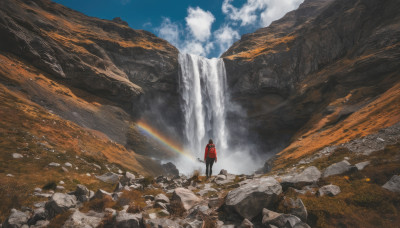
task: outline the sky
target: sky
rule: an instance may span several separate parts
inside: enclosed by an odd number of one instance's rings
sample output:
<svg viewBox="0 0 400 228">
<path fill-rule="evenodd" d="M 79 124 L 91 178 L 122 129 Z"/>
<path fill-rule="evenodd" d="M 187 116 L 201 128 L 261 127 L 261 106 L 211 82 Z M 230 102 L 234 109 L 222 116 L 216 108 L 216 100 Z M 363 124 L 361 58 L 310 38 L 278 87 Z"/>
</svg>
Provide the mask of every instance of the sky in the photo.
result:
<svg viewBox="0 0 400 228">
<path fill-rule="evenodd" d="M 224 52 L 236 41 L 240 39 L 241 35 L 255 31 L 260 28 L 268 26 L 271 22 L 280 18 L 288 12 L 297 8 L 304 0 L 52 0 L 61 4 L 90 16 L 111 20 L 116 17 L 120 17 L 125 21 L 134 29 L 143 29 L 151 32 L 160 37 L 165 39 L 178 48 L 181 52 L 194 54 L 204 56 L 209 58 L 214 57 L 218 57 Z"/>
</svg>

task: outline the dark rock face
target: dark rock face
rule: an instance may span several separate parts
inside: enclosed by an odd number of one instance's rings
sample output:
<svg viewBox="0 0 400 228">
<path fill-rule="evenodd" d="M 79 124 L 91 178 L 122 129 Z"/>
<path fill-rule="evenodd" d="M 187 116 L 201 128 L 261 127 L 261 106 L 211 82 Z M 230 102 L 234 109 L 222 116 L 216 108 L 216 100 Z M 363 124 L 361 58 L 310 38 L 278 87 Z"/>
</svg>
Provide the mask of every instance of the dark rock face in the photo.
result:
<svg viewBox="0 0 400 228">
<path fill-rule="evenodd" d="M 150 119 L 157 117 L 154 126 L 163 128 L 167 125 L 173 126 L 174 133 L 180 133 L 178 124 L 170 124 L 180 118 L 179 97 L 177 93 L 178 79 L 178 50 L 167 42 L 146 31 L 131 29 L 120 17 L 110 21 L 89 17 L 80 13 L 48 0 L 20 1 L 5 0 L 0 2 L 0 51 L 5 54 L 10 54 L 25 62 L 30 66 L 44 72 L 50 78 L 66 85 L 75 93 L 77 88 L 89 93 L 82 96 L 90 102 L 94 100 L 104 105 L 95 112 L 87 108 L 71 104 L 68 100 L 56 101 L 47 94 L 40 94 L 36 88 L 27 91 L 34 101 L 45 107 L 49 108 L 57 114 L 82 126 L 103 132 L 113 140 L 129 147 L 136 146 L 141 139 L 130 136 L 126 122 L 143 117 Z M 149 148 L 138 149 L 138 153 L 149 150 Z M 163 110 L 162 115 L 158 115 L 159 110 Z M 99 102 L 98 97 L 106 99 Z M 83 94 L 76 93 L 77 97 Z"/>
<path fill-rule="evenodd" d="M 395 0 L 376 1 L 370 0 L 355 1 L 337 0 L 306 0 L 297 10 L 290 12 L 283 18 L 272 23 L 269 27 L 260 29 L 253 33 L 245 35 L 228 50 L 223 55 L 227 72 L 228 83 L 232 93 L 232 99 L 243 107 L 244 117 L 232 115 L 230 120 L 242 119 L 248 123 L 252 137 L 265 145 L 260 149 L 267 150 L 284 148 L 292 138 L 313 116 L 326 114 L 329 103 L 341 97 L 346 96 L 350 91 L 375 86 L 363 95 L 363 101 L 376 96 L 389 88 L 388 80 L 392 82 L 396 80 L 391 75 L 399 69 L 395 62 L 399 61 L 399 50 L 400 18 L 397 10 L 400 6 L 399 2 Z M 361 104 L 359 100 L 353 100 L 354 104 Z"/>
</svg>

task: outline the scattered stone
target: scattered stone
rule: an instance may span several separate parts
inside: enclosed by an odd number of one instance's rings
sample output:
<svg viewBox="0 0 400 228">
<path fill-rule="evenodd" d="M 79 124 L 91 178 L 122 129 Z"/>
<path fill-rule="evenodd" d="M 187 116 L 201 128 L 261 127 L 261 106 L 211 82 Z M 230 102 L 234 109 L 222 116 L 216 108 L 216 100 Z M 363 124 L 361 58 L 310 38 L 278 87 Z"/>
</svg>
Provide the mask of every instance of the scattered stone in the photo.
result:
<svg viewBox="0 0 400 228">
<path fill-rule="evenodd" d="M 165 204 L 161 202 L 157 202 L 154 204 L 154 208 L 159 208 L 167 210 L 167 208 L 166 204 Z"/>
<path fill-rule="evenodd" d="M 208 201 L 208 205 L 210 208 L 214 208 L 220 206 L 222 203 L 222 199 L 218 198 L 210 198 Z"/>
<path fill-rule="evenodd" d="M 293 215 L 287 214 L 281 214 L 273 211 L 267 210 L 269 209 L 264 208 L 262 212 L 263 216 L 262 221 L 263 226 L 271 227 L 271 225 L 278 227 L 288 227 L 292 228 L 297 227 L 301 227 L 310 228 L 307 224 L 303 222 L 297 217 Z"/>
<path fill-rule="evenodd" d="M 160 211 L 159 210 L 158 215 L 162 217 L 168 216 L 171 214 L 165 209 L 164 209 Z"/>
<path fill-rule="evenodd" d="M 255 179 L 244 185 L 240 187 L 229 192 L 226 198 L 225 204 L 225 208 L 228 212 L 232 211 L 236 212 L 244 218 L 251 220 L 260 213 L 263 208 L 268 208 L 272 206 L 277 200 L 279 195 L 282 191 L 282 187 L 274 178 L 270 177 L 265 177 L 267 178 Z"/>
<path fill-rule="evenodd" d="M 209 193 L 210 192 L 217 192 L 217 190 L 213 188 L 205 188 L 201 190 L 197 193 L 201 196 L 205 196 L 204 195 Z"/>
<path fill-rule="evenodd" d="M 400 175 L 393 175 L 389 181 L 385 183 L 382 187 L 390 191 L 400 193 Z"/>
<path fill-rule="evenodd" d="M 14 177 L 14 175 L 12 174 L 8 174 L 5 176 L 10 177 Z"/>
<path fill-rule="evenodd" d="M 321 172 L 314 166 L 310 166 L 304 170 L 299 174 L 292 176 L 283 177 L 281 182 L 282 186 L 286 189 L 288 187 L 293 187 L 300 188 L 306 185 L 314 183 L 318 181 L 321 176 Z"/>
<path fill-rule="evenodd" d="M 110 184 L 117 184 L 119 181 L 119 176 L 116 174 L 111 172 L 107 172 L 109 173 L 106 173 L 100 176 L 97 176 L 95 177 L 102 181 Z"/>
<path fill-rule="evenodd" d="M 68 162 L 67 162 L 63 164 L 65 165 L 64 166 L 68 167 L 72 167 L 72 164 Z"/>
<path fill-rule="evenodd" d="M 164 169 L 164 173 L 167 175 L 175 177 L 179 177 L 179 171 L 176 167 L 172 162 L 168 162 L 168 163 L 162 165 L 163 169 Z"/>
<path fill-rule="evenodd" d="M 150 219 L 156 219 L 157 217 L 156 213 L 150 213 L 149 216 Z"/>
<path fill-rule="evenodd" d="M 155 197 L 152 195 L 144 195 L 143 198 L 147 199 L 145 200 L 150 200 L 154 201 Z"/>
<path fill-rule="evenodd" d="M 108 192 L 101 189 L 99 189 L 95 194 L 93 197 L 93 199 L 101 199 L 108 198 L 108 197 L 112 199 L 113 198 L 112 194 Z"/>
<path fill-rule="evenodd" d="M 82 213 L 78 210 L 75 210 L 68 220 L 64 223 L 63 227 L 67 228 L 69 227 L 80 228 L 97 227 L 99 226 L 105 214 L 101 213 L 97 213 L 92 211 L 90 211 L 86 214 Z"/>
<path fill-rule="evenodd" d="M 26 224 L 27 224 L 29 217 L 29 213 L 20 211 L 15 209 L 11 209 L 11 215 L 7 218 L 3 224 L 2 228 L 14 228 L 21 227 Z"/>
<path fill-rule="evenodd" d="M 46 203 L 47 202 L 36 202 L 38 203 L 34 203 L 34 207 L 39 208 L 44 208 Z"/>
<path fill-rule="evenodd" d="M 40 220 L 36 222 L 36 224 L 30 226 L 30 228 L 44 228 L 48 227 L 48 226 L 50 223 L 50 221 L 46 220 Z"/>
<path fill-rule="evenodd" d="M 61 191 L 65 190 L 65 187 L 63 186 L 58 185 L 57 187 L 56 185 L 56 190 Z"/>
<path fill-rule="evenodd" d="M 37 186 L 34 190 L 34 192 L 42 192 L 42 189 L 38 187 Z"/>
<path fill-rule="evenodd" d="M 217 180 L 225 180 L 228 178 L 224 175 L 218 175 L 214 178 Z"/>
<path fill-rule="evenodd" d="M 366 166 L 370 164 L 370 161 L 366 161 L 358 163 L 354 166 L 359 170 L 359 171 L 364 169 Z"/>
<path fill-rule="evenodd" d="M 90 173 L 86 173 L 87 176 L 90 177 L 91 177 L 91 174 Z"/>
<path fill-rule="evenodd" d="M 41 207 L 39 208 L 34 210 L 32 217 L 28 220 L 28 225 L 34 225 L 38 222 L 36 221 L 45 220 L 46 220 L 48 216 L 47 210 L 46 212 L 45 208 Z"/>
<path fill-rule="evenodd" d="M 350 163 L 346 160 L 343 160 L 343 161 L 336 163 L 333 164 L 326 168 L 322 176 L 324 177 L 324 178 L 329 176 L 342 174 L 349 171 L 352 167 Z"/>
<path fill-rule="evenodd" d="M 65 182 L 61 180 L 59 183 L 60 185 L 64 185 L 65 183 Z"/>
<path fill-rule="evenodd" d="M 81 202 L 85 202 L 89 200 L 90 196 L 90 192 L 85 185 L 78 184 L 74 192 L 73 193 L 77 198 L 77 200 Z"/>
<path fill-rule="evenodd" d="M 191 191 L 187 189 L 183 188 L 176 188 L 173 193 L 172 198 L 173 201 L 177 201 L 181 203 L 184 209 L 188 210 L 193 207 L 193 206 L 199 202 L 200 202 L 200 198 L 199 198 Z"/>
<path fill-rule="evenodd" d="M 60 165 L 59 163 L 52 162 L 48 164 L 48 166 L 57 167 L 61 166 Z"/>
<path fill-rule="evenodd" d="M 330 184 L 331 185 L 326 185 L 322 187 L 318 190 L 318 195 L 321 196 L 327 195 L 330 196 L 334 196 L 340 193 L 341 191 L 339 186 L 334 185 Z"/>
<path fill-rule="evenodd" d="M 135 175 L 127 171 L 125 175 L 125 177 L 130 178 L 128 179 L 134 180 L 135 179 Z"/>
<path fill-rule="evenodd" d="M 76 198 L 75 196 L 61 193 L 54 193 L 51 198 L 46 204 L 45 207 L 49 214 L 50 218 L 52 218 L 56 215 L 66 211 L 71 208 L 75 207 L 77 202 L 76 203 Z"/>
<path fill-rule="evenodd" d="M 223 169 L 222 168 L 219 174 L 222 175 L 223 175 L 227 176 L 228 174 L 227 170 Z"/>
<path fill-rule="evenodd" d="M 250 223 L 252 222 L 247 219 L 244 219 L 239 227 L 240 228 L 252 228 L 254 227 L 253 223 Z"/>
<path fill-rule="evenodd" d="M 101 166 L 98 165 L 94 163 L 92 165 L 98 169 L 102 169 Z"/>
<path fill-rule="evenodd" d="M 143 219 L 142 214 L 135 214 L 127 213 L 126 211 L 122 211 L 120 212 L 119 212 L 116 218 L 116 227 L 119 228 L 138 228 L 142 227 L 141 224 Z"/>
<path fill-rule="evenodd" d="M 150 219 L 145 221 L 145 227 L 154 228 L 167 228 L 171 227 L 176 228 L 181 227 L 178 223 L 172 220 L 165 218 L 158 218 L 154 219 Z"/>
<path fill-rule="evenodd" d="M 124 172 L 120 169 L 118 169 L 118 173 L 121 174 Z"/>
<path fill-rule="evenodd" d="M 67 168 L 63 167 L 60 168 L 65 172 L 69 172 L 69 170 Z"/>
<path fill-rule="evenodd" d="M 165 195 L 161 193 L 157 195 L 154 199 L 155 202 L 158 203 L 156 202 L 166 203 L 170 203 L 170 202 L 169 198 Z"/>
<path fill-rule="evenodd" d="M 304 204 L 300 198 L 295 199 L 295 200 L 291 198 L 287 198 L 285 197 L 284 203 L 284 207 L 286 207 L 288 212 L 293 215 L 297 216 L 299 218 L 304 222 L 306 222 L 307 221 L 308 213 L 306 208 Z"/>
<path fill-rule="evenodd" d="M 16 159 L 23 158 L 23 155 L 18 153 L 13 153 L 12 155 L 14 159 Z"/>
</svg>

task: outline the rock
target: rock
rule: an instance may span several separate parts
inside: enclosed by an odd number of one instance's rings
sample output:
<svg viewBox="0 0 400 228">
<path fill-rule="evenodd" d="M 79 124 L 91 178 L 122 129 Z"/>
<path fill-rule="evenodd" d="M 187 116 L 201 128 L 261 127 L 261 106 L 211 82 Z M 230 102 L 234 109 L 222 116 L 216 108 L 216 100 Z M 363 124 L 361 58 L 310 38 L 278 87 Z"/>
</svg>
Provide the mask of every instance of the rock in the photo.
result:
<svg viewBox="0 0 400 228">
<path fill-rule="evenodd" d="M 7 218 L 3 224 L 2 228 L 17 228 L 21 227 L 26 224 L 27 224 L 29 217 L 29 213 L 20 211 L 15 209 L 11 209 L 11 215 Z"/>
<path fill-rule="evenodd" d="M 175 177 L 179 177 L 179 171 L 173 163 L 169 162 L 167 163 L 162 165 L 163 169 L 164 169 L 164 173 L 167 175 Z"/>
<path fill-rule="evenodd" d="M 62 191 L 66 189 L 65 188 L 64 186 L 58 186 L 60 185 L 56 186 L 56 190 Z"/>
<path fill-rule="evenodd" d="M 318 195 L 321 196 L 327 195 L 330 196 L 334 196 L 340 193 L 341 191 L 339 186 L 334 185 L 330 184 L 331 185 L 326 185 L 322 187 L 318 190 Z"/>
<path fill-rule="evenodd" d="M 34 190 L 34 192 L 42 192 L 42 189 L 38 187 L 37 186 Z"/>
<path fill-rule="evenodd" d="M 111 193 L 108 192 L 101 189 L 99 189 L 94 195 L 92 199 L 102 199 L 107 198 L 111 199 L 113 198 Z"/>
<path fill-rule="evenodd" d="M 119 176 L 116 174 L 111 172 L 107 172 L 109 173 L 106 173 L 100 176 L 97 176 L 95 177 L 102 181 L 110 184 L 117 184 L 119 181 Z"/>
<path fill-rule="evenodd" d="M 304 222 L 308 221 L 307 220 L 308 213 L 306 208 L 304 204 L 300 198 L 295 199 L 285 197 L 284 201 L 284 205 L 287 209 L 288 213 L 296 216 L 302 220 Z"/>
<path fill-rule="evenodd" d="M 382 186 L 384 188 L 390 191 L 400 193 L 400 175 L 393 175 L 391 179 Z"/>
<path fill-rule="evenodd" d="M 208 205 L 211 209 L 212 208 L 218 207 L 222 205 L 222 202 L 223 200 L 219 198 L 210 198 L 208 201 Z"/>
<path fill-rule="evenodd" d="M 199 198 L 191 191 L 187 189 L 183 188 L 176 188 L 173 193 L 172 197 L 172 201 L 177 201 L 181 203 L 184 209 L 188 210 L 193 207 L 193 206 L 199 202 L 200 202 L 200 198 Z"/>
<path fill-rule="evenodd" d="M 185 218 L 198 219 L 202 220 L 203 215 L 205 215 L 210 214 L 206 212 L 210 209 L 209 208 L 207 205 L 197 205 L 195 206 L 189 210 L 189 215 Z"/>
<path fill-rule="evenodd" d="M 63 164 L 65 165 L 64 166 L 68 167 L 72 167 L 72 164 L 68 162 L 67 162 Z"/>
<path fill-rule="evenodd" d="M 239 227 L 240 228 L 252 228 L 254 227 L 253 223 L 250 223 L 252 222 L 247 219 L 244 219 Z"/>
<path fill-rule="evenodd" d="M 293 187 L 300 188 L 308 184 L 311 184 L 317 182 L 321 176 L 321 172 L 314 166 L 310 166 L 304 170 L 299 174 L 297 174 L 293 176 L 283 177 L 281 182 L 282 186 L 286 189 L 288 187 Z"/>
<path fill-rule="evenodd" d="M 52 162 L 48 164 L 48 166 L 57 167 L 61 166 L 60 165 L 59 163 Z"/>
<path fill-rule="evenodd" d="M 60 168 L 65 172 L 69 172 L 69 170 L 67 168 L 63 167 Z"/>
<path fill-rule="evenodd" d="M 179 224 L 172 220 L 165 218 L 158 218 L 154 219 L 150 219 L 145 221 L 145 227 L 152 228 L 177 228 L 181 227 Z"/>
<path fill-rule="evenodd" d="M 127 213 L 126 211 L 123 211 L 119 212 L 116 218 L 116 227 L 119 228 L 141 228 L 141 226 L 143 218 L 141 213 L 135 214 Z"/>
<path fill-rule="evenodd" d="M 59 183 L 60 185 L 64 185 L 66 183 L 64 181 L 60 181 Z"/>
<path fill-rule="evenodd" d="M 89 200 L 90 195 L 90 191 L 88 190 L 86 186 L 79 184 L 78 184 L 74 192 L 73 193 L 77 198 L 77 200 L 81 202 L 85 202 Z"/>
<path fill-rule="evenodd" d="M 370 161 L 366 161 L 358 163 L 354 166 L 359 170 L 359 171 L 364 169 L 366 166 L 370 164 Z"/>
<path fill-rule="evenodd" d="M 161 194 L 156 195 L 154 199 L 155 202 L 158 203 L 156 202 L 166 203 L 170 203 L 170 202 L 169 198 L 165 195 L 160 193 Z"/>
<path fill-rule="evenodd" d="M 75 227 L 79 228 L 83 228 L 98 227 L 100 224 L 104 216 L 104 213 L 98 213 L 91 211 L 85 214 L 86 213 L 82 213 L 78 210 L 75 210 L 68 220 L 64 223 L 63 228 L 75 228 Z"/>
<path fill-rule="evenodd" d="M 49 217 L 48 216 L 47 211 L 42 207 L 37 209 L 36 209 L 33 211 L 33 215 L 31 217 L 28 221 L 28 225 L 34 225 L 38 222 L 36 221 L 45 220 Z"/>
<path fill-rule="evenodd" d="M 10 177 L 14 177 L 14 175 L 12 174 L 8 174 L 5 176 Z"/>
<path fill-rule="evenodd" d="M 287 214 L 282 214 L 268 210 L 269 209 L 264 208 L 262 214 L 263 214 L 262 223 L 263 225 L 268 227 L 269 224 L 269 226 L 273 225 L 277 227 L 286 227 L 290 228 L 297 227 L 305 227 L 309 228 L 309 226 L 303 222 L 297 217 L 293 215 Z"/>
<path fill-rule="evenodd" d="M 40 220 L 36 222 L 36 224 L 30 226 L 30 228 L 43 228 L 48 227 L 48 226 L 50 223 L 50 221 L 46 220 Z"/>
<path fill-rule="evenodd" d="M 13 153 L 12 155 L 14 159 L 16 159 L 23 158 L 23 155 L 18 153 Z"/>
<path fill-rule="evenodd" d="M 329 177 L 329 176 L 342 174 L 349 171 L 352 167 L 351 165 L 348 161 L 344 160 L 343 161 L 336 163 L 333 164 L 326 168 L 324 172 L 323 173 L 322 177 Z"/>
<path fill-rule="evenodd" d="M 128 179 L 134 180 L 135 179 L 135 175 L 127 171 L 125 175 L 125 177 L 130 178 Z"/>
<path fill-rule="evenodd" d="M 154 204 L 154 208 L 159 208 L 167 210 L 167 208 L 166 204 L 165 204 L 161 202 L 157 202 Z"/>
<path fill-rule="evenodd" d="M 197 193 L 201 196 L 205 196 L 204 195 L 209 193 L 210 192 L 217 192 L 217 190 L 213 188 L 206 188 L 201 190 Z"/>
<path fill-rule="evenodd" d="M 38 203 L 34 203 L 34 207 L 39 208 L 44 208 L 46 203 L 47 202 L 36 202 Z"/>
<path fill-rule="evenodd" d="M 76 203 L 76 198 L 74 195 L 70 195 L 61 193 L 54 193 L 50 200 L 46 203 L 45 207 L 48 212 L 50 218 L 52 218 L 56 215 L 64 212 L 71 208 L 75 207 L 77 202 Z"/>
<path fill-rule="evenodd" d="M 156 219 L 157 217 L 156 213 L 150 213 L 149 216 L 150 219 Z"/>
<path fill-rule="evenodd" d="M 170 213 L 165 209 L 164 209 L 160 211 L 159 210 L 158 215 L 162 217 L 166 216 L 170 216 Z"/>
<path fill-rule="evenodd" d="M 224 175 L 218 175 L 214 178 L 217 180 L 225 180 L 228 178 Z"/>
<path fill-rule="evenodd" d="M 229 192 L 226 198 L 224 208 L 229 212 L 233 210 L 234 211 L 244 218 L 251 220 L 256 216 L 261 213 L 262 209 L 271 207 L 277 200 L 278 196 L 282 191 L 282 187 L 274 178 L 270 177 L 265 177 L 267 178 L 255 179 L 244 185 L 240 187 Z"/>
<path fill-rule="evenodd" d="M 223 169 L 220 169 L 222 170 L 218 173 L 221 175 L 225 175 L 225 177 L 228 173 L 227 170 Z"/>
</svg>

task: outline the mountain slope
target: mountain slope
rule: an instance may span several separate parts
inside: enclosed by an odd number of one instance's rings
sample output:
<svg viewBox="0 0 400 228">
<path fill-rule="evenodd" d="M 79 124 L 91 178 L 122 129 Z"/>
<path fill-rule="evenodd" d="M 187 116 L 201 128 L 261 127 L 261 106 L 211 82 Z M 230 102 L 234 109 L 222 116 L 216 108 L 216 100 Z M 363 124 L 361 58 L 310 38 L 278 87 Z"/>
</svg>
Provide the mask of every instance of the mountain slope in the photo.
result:
<svg viewBox="0 0 400 228">
<path fill-rule="evenodd" d="M 400 70 L 398 65 L 399 57 L 400 31 L 399 2 L 394 0 L 376 1 L 365 0 L 359 1 L 329 1 L 309 0 L 301 4 L 298 10 L 289 13 L 281 19 L 272 23 L 269 27 L 260 29 L 254 33 L 243 36 L 241 40 L 235 43 L 223 56 L 226 64 L 228 79 L 232 92 L 232 98 L 242 105 L 255 139 L 264 144 L 260 151 L 279 151 L 287 147 L 281 154 L 290 153 L 289 157 L 295 157 L 321 149 L 325 146 L 377 131 L 380 127 L 384 128 L 399 121 L 399 113 L 395 110 L 399 103 L 397 96 L 397 86 Z M 348 131 L 347 127 L 339 128 L 341 122 L 364 113 L 365 109 L 382 116 L 380 124 L 365 126 L 361 123 L 351 131 L 343 135 L 322 140 L 320 144 L 315 144 L 313 148 L 304 146 L 308 142 L 321 140 L 318 135 L 324 134 L 330 137 L 330 131 Z M 368 107 L 369 104 L 376 104 L 384 97 L 388 97 L 388 92 L 395 96 L 390 100 L 385 100 L 386 104 Z M 312 141 L 303 140 L 313 134 Z"/>
</svg>

